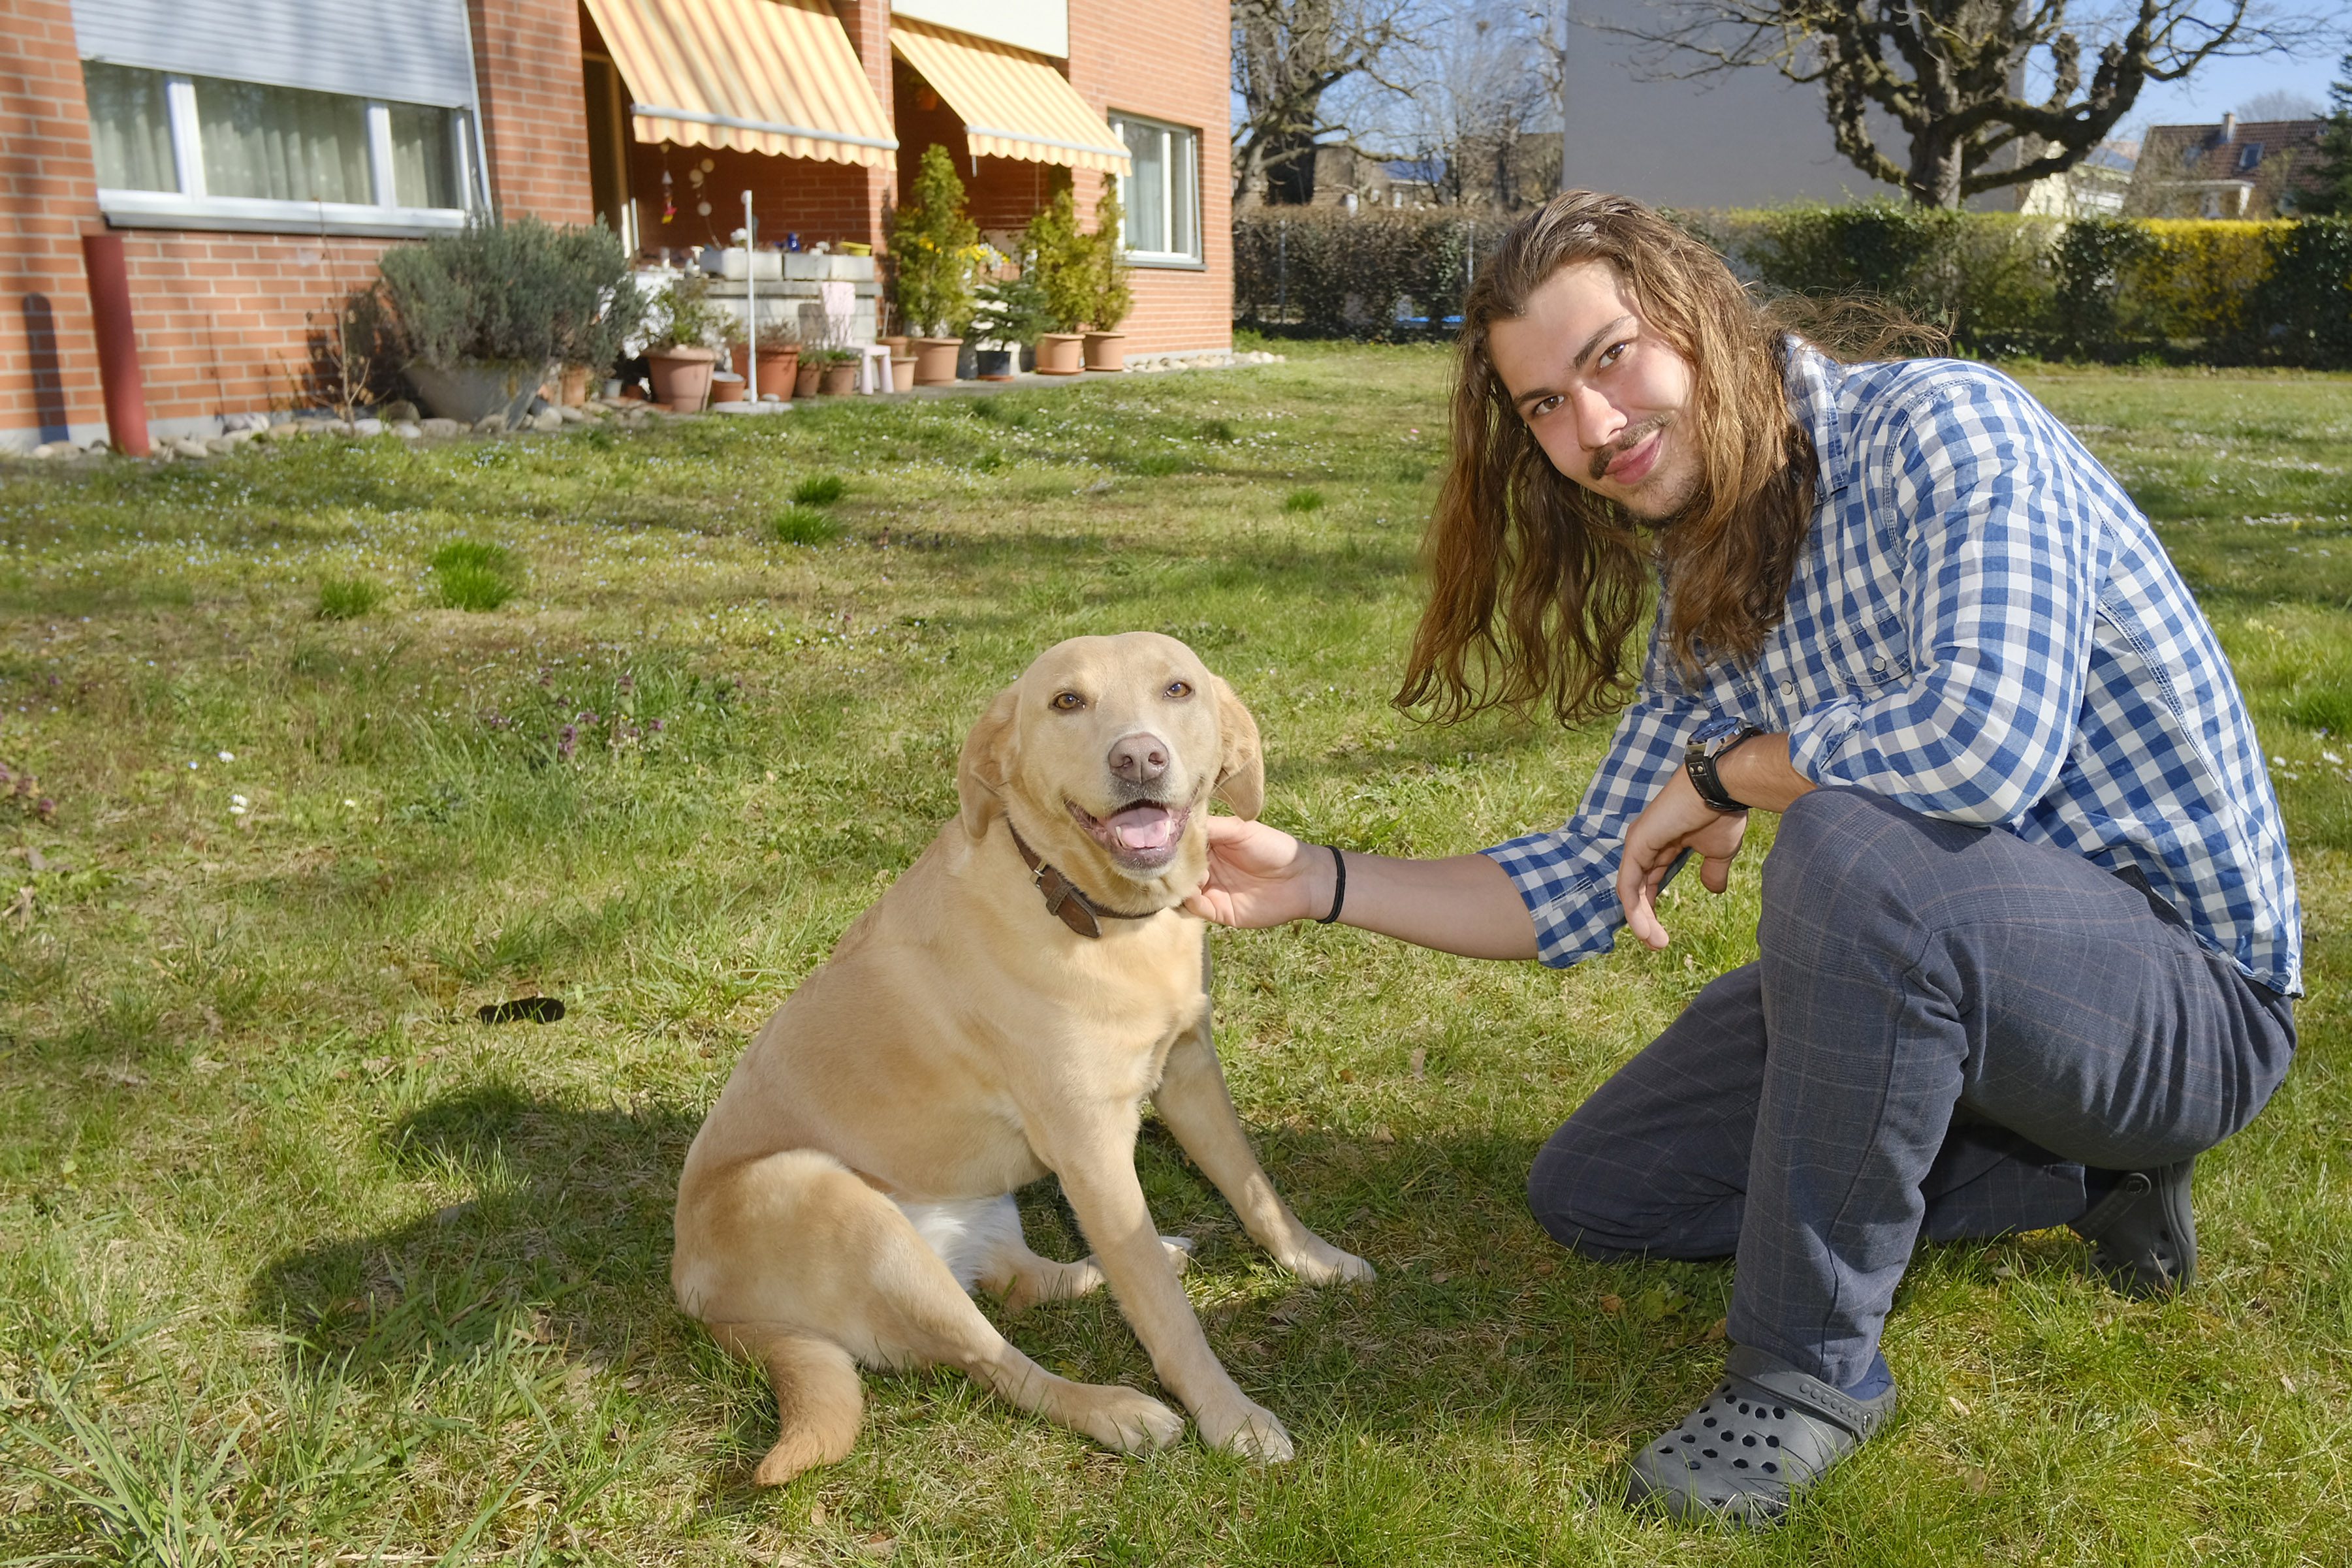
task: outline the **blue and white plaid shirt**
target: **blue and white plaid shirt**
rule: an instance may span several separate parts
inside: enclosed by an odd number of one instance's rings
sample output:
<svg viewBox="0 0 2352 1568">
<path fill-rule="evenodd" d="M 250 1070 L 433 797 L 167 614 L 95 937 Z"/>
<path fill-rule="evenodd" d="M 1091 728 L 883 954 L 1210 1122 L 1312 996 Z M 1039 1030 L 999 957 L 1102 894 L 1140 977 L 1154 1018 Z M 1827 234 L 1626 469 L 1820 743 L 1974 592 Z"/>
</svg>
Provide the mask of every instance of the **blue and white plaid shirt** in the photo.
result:
<svg viewBox="0 0 2352 1568">
<path fill-rule="evenodd" d="M 1563 828 L 1490 848 L 1531 908 L 1544 963 L 1562 967 L 1611 948 L 1623 916 L 1613 889 L 1625 828 L 1679 768 L 1687 742 L 1748 723 L 1789 735 L 1794 768 L 1818 784 L 1862 787 L 1928 816 L 2002 828 L 2115 870 L 2136 868 L 2208 946 L 2266 988 L 2300 995 L 2300 910 L 2280 815 L 2252 727 L 2217 640 L 2138 509 L 2064 426 L 2013 382 L 1987 367 L 1942 360 L 1845 366 L 1797 344 L 1787 374 L 1792 412 L 1812 436 L 1821 467 L 1812 526 L 1780 623 L 1752 666 L 1713 665 L 1689 684 L 1653 637 L 1640 687 L 1575 815 Z"/>
</svg>

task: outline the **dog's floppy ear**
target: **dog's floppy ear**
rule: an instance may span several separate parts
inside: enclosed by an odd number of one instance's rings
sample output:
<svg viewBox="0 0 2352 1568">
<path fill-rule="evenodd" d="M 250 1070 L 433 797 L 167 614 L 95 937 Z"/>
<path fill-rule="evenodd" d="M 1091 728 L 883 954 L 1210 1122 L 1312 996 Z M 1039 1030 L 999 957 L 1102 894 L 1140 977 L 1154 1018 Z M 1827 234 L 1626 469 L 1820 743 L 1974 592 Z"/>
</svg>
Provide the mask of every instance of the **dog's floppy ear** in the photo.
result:
<svg viewBox="0 0 2352 1568">
<path fill-rule="evenodd" d="M 976 840 L 985 833 L 992 817 L 1003 809 L 1002 797 L 1007 783 L 1013 745 L 1018 684 L 1002 689 L 968 735 L 959 757 L 956 782 L 961 803 L 959 817 L 967 833 Z"/>
<path fill-rule="evenodd" d="M 1263 809 L 1265 779 L 1260 737 L 1255 719 L 1226 681 L 1212 674 L 1211 684 L 1216 697 L 1223 749 L 1214 792 L 1240 818 L 1255 821 Z"/>
</svg>

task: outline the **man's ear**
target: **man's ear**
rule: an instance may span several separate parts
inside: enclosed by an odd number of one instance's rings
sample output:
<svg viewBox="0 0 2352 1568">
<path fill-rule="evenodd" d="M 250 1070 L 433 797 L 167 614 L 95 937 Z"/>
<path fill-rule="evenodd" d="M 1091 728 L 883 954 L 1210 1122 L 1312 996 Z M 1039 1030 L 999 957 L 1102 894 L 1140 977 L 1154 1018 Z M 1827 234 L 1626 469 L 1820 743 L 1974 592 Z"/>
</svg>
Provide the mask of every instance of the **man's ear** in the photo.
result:
<svg viewBox="0 0 2352 1568">
<path fill-rule="evenodd" d="M 970 732 L 960 753 L 956 781 L 961 804 L 959 817 L 967 833 L 976 840 L 983 836 L 992 817 L 1002 810 L 1013 749 L 1017 685 L 1002 689 Z"/>
<path fill-rule="evenodd" d="M 1255 820 L 1263 810 L 1265 785 L 1261 739 L 1255 719 L 1226 681 L 1213 674 L 1210 678 L 1216 699 L 1223 750 L 1214 792 L 1240 819 Z"/>
</svg>

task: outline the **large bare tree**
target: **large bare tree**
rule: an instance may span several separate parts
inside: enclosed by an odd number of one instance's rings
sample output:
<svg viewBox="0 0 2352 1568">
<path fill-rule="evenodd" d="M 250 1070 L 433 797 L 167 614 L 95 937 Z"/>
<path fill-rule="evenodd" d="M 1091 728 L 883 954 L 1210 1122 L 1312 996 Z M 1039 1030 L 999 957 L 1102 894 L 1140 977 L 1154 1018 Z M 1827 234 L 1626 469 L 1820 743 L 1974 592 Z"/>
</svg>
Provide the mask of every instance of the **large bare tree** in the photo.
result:
<svg viewBox="0 0 2352 1568">
<path fill-rule="evenodd" d="M 2111 133 L 2147 83 L 2176 81 L 2218 56 L 2271 53 L 2308 47 L 2325 27 L 2313 18 L 2263 16 L 2252 0 L 1674 0 L 1654 23 L 1607 26 L 1651 47 L 1650 62 L 1664 75 L 1689 76 L 1752 65 L 1773 68 L 1794 82 L 1820 84 L 1839 151 L 1864 174 L 1900 187 L 1915 204 L 1950 208 L 1980 193 L 2064 172 Z M 1871 119 L 1875 110 L 1909 137 L 1908 155 L 1900 162 L 1880 147 Z"/>
<path fill-rule="evenodd" d="M 1328 95 L 1353 78 L 1381 78 L 1385 58 L 1412 43 L 1412 0 L 1232 0 L 1233 86 L 1241 108 L 1231 133 L 1235 200 L 1260 197 L 1270 204 L 1306 204 L 1314 198 L 1316 148 L 1351 141 L 1350 128 L 1328 113 Z"/>
</svg>

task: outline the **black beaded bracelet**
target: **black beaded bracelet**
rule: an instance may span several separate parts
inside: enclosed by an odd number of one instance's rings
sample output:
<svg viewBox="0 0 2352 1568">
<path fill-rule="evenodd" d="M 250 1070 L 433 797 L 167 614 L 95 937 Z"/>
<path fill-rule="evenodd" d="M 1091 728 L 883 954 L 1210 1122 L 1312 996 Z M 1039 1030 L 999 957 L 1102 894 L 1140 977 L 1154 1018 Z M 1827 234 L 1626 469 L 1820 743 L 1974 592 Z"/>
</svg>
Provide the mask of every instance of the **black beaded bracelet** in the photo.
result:
<svg viewBox="0 0 2352 1568">
<path fill-rule="evenodd" d="M 1317 920 L 1317 924 L 1329 925 L 1339 920 L 1344 904 L 1347 878 L 1346 866 L 1343 853 L 1337 846 L 1326 845 L 1333 856 L 1336 878 L 1334 900 L 1329 913 Z"/>
</svg>

